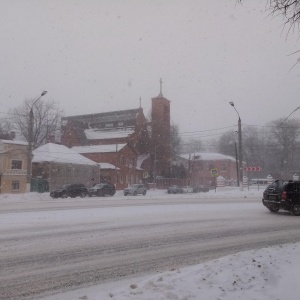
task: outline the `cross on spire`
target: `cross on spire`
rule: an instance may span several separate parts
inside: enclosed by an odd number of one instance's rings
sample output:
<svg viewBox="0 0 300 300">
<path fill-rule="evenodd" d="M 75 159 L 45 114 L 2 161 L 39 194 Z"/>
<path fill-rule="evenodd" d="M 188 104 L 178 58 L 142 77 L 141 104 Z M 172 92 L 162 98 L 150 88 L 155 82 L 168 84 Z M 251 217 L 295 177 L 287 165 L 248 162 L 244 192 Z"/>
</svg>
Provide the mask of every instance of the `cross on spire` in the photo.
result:
<svg viewBox="0 0 300 300">
<path fill-rule="evenodd" d="M 160 79 L 160 90 L 159 97 L 163 97 L 162 90 L 162 82 L 163 84 L 161 77 Z"/>
</svg>

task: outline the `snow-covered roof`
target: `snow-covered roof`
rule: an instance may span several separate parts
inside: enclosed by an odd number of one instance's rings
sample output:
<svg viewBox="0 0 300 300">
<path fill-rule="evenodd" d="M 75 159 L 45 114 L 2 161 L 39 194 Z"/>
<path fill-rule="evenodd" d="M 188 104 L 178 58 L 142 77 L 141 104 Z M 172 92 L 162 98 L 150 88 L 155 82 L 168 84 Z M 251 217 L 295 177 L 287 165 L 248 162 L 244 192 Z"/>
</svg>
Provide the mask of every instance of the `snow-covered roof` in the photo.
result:
<svg viewBox="0 0 300 300">
<path fill-rule="evenodd" d="M 184 154 L 178 155 L 182 158 L 189 160 L 189 159 L 193 160 L 195 157 L 195 160 L 204 160 L 208 161 L 219 160 L 230 160 L 235 161 L 235 158 L 231 157 L 232 156 L 225 155 L 218 153 L 200 152 L 195 152 L 197 153 L 188 154 Z"/>
<path fill-rule="evenodd" d="M 33 157 L 32 161 L 33 163 L 38 162 L 47 162 L 66 163 L 70 163 L 84 165 L 98 165 L 97 163 L 79 154 L 75 151 L 65 146 L 51 143 L 48 143 L 38 148 L 33 151 Z"/>
<path fill-rule="evenodd" d="M 92 140 L 96 139 L 97 140 L 106 139 L 121 138 L 125 138 L 129 136 L 130 134 L 134 133 L 134 130 L 130 129 L 124 130 L 126 129 L 120 130 L 108 130 L 90 129 L 85 129 L 84 132 L 88 140 Z"/>
<path fill-rule="evenodd" d="M 99 145 L 81 146 L 76 146 L 72 147 L 72 150 L 76 151 L 75 152 L 83 154 L 84 153 L 103 153 L 116 152 L 120 150 L 127 145 L 125 144 L 112 144 L 108 145 Z"/>
<path fill-rule="evenodd" d="M 109 163 L 98 163 L 100 167 L 101 171 L 103 169 L 108 169 L 119 170 L 119 168 Z"/>
<path fill-rule="evenodd" d="M 95 124 L 111 122 L 133 121 L 136 120 L 138 114 L 141 110 L 141 108 L 136 108 L 138 109 L 131 109 L 127 110 L 115 111 L 100 113 L 96 113 L 84 115 L 71 116 L 65 117 L 62 118 L 62 121 L 66 120 L 70 120 L 74 121 L 74 120 L 89 124 Z"/>
<path fill-rule="evenodd" d="M 28 143 L 26 142 L 21 141 L 17 140 L 3 140 L 2 138 L 1 142 L 5 143 L 3 144 L 8 144 L 23 145 L 28 145 Z"/>
<path fill-rule="evenodd" d="M 141 166 L 144 161 L 145 160 L 150 157 L 150 154 L 142 154 L 144 155 L 139 155 L 137 159 L 137 162 L 136 169 L 140 169 L 141 171 Z"/>
</svg>

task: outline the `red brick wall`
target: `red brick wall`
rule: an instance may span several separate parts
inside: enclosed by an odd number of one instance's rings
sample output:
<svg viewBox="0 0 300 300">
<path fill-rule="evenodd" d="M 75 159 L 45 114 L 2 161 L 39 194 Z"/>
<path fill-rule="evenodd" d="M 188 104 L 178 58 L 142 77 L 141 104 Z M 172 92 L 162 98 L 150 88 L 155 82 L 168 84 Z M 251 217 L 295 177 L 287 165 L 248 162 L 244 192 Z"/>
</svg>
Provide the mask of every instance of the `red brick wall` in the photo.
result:
<svg viewBox="0 0 300 300">
<path fill-rule="evenodd" d="M 116 189 L 123 189 L 129 185 L 127 184 L 134 183 L 138 183 L 142 180 L 142 176 L 143 172 L 140 170 L 136 170 L 136 162 L 139 155 L 128 146 L 126 146 L 117 152 L 101 153 L 91 153 L 81 154 L 86 157 L 96 162 L 102 163 L 106 162 L 111 164 L 115 166 L 120 169 L 112 170 L 102 170 L 102 176 L 109 178 L 112 183 L 116 184 Z"/>
<path fill-rule="evenodd" d="M 79 136 L 78 131 L 79 129 L 76 128 L 77 125 L 75 124 L 70 120 L 68 120 L 68 123 L 64 126 L 61 127 L 61 144 L 66 146 L 70 148 L 74 146 L 77 146 L 84 145 L 84 138 L 83 140 L 82 136 Z"/>
<path fill-rule="evenodd" d="M 214 181 L 215 177 L 211 175 L 210 169 L 213 168 L 218 170 L 218 175 L 223 177 L 228 180 L 232 180 L 236 181 L 237 177 L 236 170 L 236 165 L 235 161 L 231 160 L 206 161 L 196 160 L 190 162 L 190 185 L 196 186 L 200 184 L 204 184 L 208 185 Z"/>
<path fill-rule="evenodd" d="M 156 151 L 156 175 L 168 176 L 170 172 L 171 159 L 170 136 L 170 101 L 165 98 L 162 97 L 152 98 L 152 143 L 153 141 L 152 157 L 153 161 Z"/>
</svg>

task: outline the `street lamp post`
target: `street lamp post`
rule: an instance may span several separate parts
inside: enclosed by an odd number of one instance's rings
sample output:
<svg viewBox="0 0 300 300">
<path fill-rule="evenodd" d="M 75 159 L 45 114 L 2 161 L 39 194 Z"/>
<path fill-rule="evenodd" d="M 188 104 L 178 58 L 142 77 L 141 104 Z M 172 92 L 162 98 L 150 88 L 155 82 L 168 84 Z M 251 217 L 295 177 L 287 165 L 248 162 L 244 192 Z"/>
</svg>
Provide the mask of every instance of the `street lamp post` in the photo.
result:
<svg viewBox="0 0 300 300">
<path fill-rule="evenodd" d="M 33 108 L 37 101 L 41 99 L 46 93 L 47 95 L 47 91 L 43 91 L 39 97 L 35 100 L 31 106 L 31 108 L 29 114 L 29 125 L 28 140 L 28 144 L 27 163 L 27 191 L 30 192 L 31 183 L 32 173 L 32 154 L 33 134 L 33 123 L 34 121 Z"/>
<path fill-rule="evenodd" d="M 300 106 L 299 106 L 293 110 L 281 123 L 279 126 L 280 128 L 284 122 L 296 111 L 300 109 Z"/>
<path fill-rule="evenodd" d="M 228 103 L 234 108 L 237 113 L 239 119 L 238 120 L 238 131 L 239 149 L 239 181 L 240 189 L 243 190 L 243 168 L 242 151 L 242 136 L 241 123 L 241 119 L 239 114 L 237 110 L 234 105 L 234 101 L 233 103 L 232 101 Z"/>
</svg>

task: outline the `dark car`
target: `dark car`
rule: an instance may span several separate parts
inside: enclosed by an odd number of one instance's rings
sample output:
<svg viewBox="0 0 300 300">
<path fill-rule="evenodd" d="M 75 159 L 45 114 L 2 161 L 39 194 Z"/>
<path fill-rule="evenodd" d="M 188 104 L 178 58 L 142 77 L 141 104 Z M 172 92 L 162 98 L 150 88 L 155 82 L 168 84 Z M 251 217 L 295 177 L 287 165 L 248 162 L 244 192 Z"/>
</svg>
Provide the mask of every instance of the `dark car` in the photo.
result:
<svg viewBox="0 0 300 300">
<path fill-rule="evenodd" d="M 64 185 L 60 188 L 56 190 L 54 190 L 50 192 L 50 196 L 53 198 L 65 198 L 69 197 L 74 198 L 78 196 L 83 197 L 84 197 L 88 194 L 88 190 L 87 187 L 83 184 L 77 183 L 79 184 L 66 184 Z"/>
<path fill-rule="evenodd" d="M 125 196 L 129 195 L 133 195 L 135 196 L 139 194 L 146 195 L 147 190 L 144 184 L 134 184 L 130 185 L 127 189 L 126 187 L 123 192 Z"/>
<path fill-rule="evenodd" d="M 271 184 L 267 186 L 266 190 L 263 193 L 263 197 L 262 201 L 265 206 L 272 212 L 277 212 L 281 209 L 283 210 L 292 212 L 294 215 L 299 216 L 300 214 L 300 181 L 287 181 L 277 180 Z"/>
<path fill-rule="evenodd" d="M 183 191 L 182 187 L 175 185 L 171 185 L 173 186 L 169 186 L 167 191 L 169 194 L 173 193 L 171 194 L 183 193 Z"/>
<path fill-rule="evenodd" d="M 209 188 L 207 186 L 203 185 L 198 185 L 200 186 L 193 187 L 193 191 L 194 193 L 203 192 L 208 192 L 209 190 Z"/>
<path fill-rule="evenodd" d="M 96 185 L 89 189 L 88 190 L 88 194 L 90 197 L 95 196 L 102 196 L 102 197 L 107 195 L 112 196 L 116 193 L 116 190 L 114 185 L 110 183 L 99 183 L 101 184 L 96 184 Z"/>
</svg>

